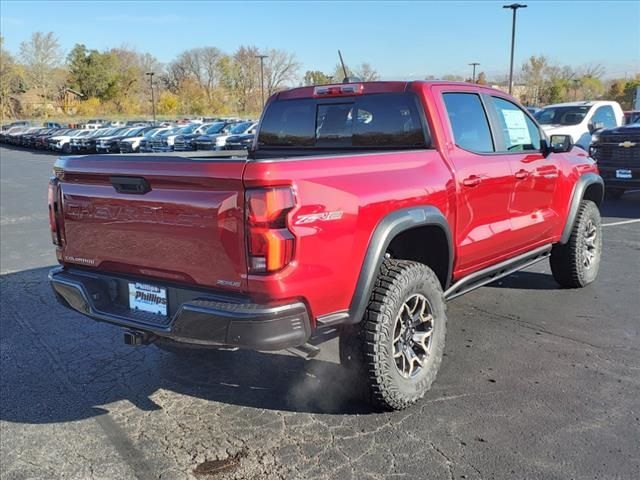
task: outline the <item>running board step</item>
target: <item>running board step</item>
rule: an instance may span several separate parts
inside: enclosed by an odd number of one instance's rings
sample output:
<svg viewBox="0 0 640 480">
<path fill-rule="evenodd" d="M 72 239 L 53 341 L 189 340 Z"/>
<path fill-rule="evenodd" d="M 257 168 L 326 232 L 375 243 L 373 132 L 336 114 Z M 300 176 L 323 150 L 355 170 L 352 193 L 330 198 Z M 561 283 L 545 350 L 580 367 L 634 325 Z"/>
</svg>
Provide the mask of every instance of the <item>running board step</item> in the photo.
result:
<svg viewBox="0 0 640 480">
<path fill-rule="evenodd" d="M 315 357 L 320 353 L 321 349 L 307 342 L 307 343 L 299 346 L 293 347 L 288 348 L 287 351 L 300 357 L 306 360 L 311 359 Z"/>
<path fill-rule="evenodd" d="M 550 256 L 552 245 L 550 244 L 518 256 L 469 275 L 461 279 L 444 292 L 445 300 L 450 300 L 485 285 L 523 269 L 540 261 Z"/>
</svg>

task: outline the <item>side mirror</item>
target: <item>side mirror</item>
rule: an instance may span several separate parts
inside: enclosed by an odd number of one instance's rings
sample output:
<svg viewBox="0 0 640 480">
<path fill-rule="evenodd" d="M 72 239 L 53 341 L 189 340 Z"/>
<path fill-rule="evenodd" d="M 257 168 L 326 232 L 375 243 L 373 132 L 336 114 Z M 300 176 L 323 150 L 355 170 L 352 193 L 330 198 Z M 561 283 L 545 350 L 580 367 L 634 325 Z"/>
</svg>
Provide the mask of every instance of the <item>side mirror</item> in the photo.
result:
<svg viewBox="0 0 640 480">
<path fill-rule="evenodd" d="M 571 151 L 573 147 L 573 143 L 572 139 L 570 135 L 551 135 L 550 141 L 550 145 L 548 149 L 549 153 L 563 153 Z"/>
<path fill-rule="evenodd" d="M 592 134 L 597 131 L 604 128 L 604 123 L 600 122 L 590 122 L 588 125 L 588 129 L 590 134 Z"/>
</svg>

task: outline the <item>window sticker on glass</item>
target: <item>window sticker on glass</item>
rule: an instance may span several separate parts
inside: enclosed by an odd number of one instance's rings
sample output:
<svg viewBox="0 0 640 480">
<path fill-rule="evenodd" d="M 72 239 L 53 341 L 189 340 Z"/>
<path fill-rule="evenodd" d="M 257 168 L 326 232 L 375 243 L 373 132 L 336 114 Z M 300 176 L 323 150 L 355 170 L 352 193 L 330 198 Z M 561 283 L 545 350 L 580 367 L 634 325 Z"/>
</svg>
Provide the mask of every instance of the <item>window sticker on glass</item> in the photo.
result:
<svg viewBox="0 0 640 480">
<path fill-rule="evenodd" d="M 501 110 L 507 129 L 510 143 L 513 145 L 524 145 L 532 143 L 531 138 L 524 113 L 519 110 L 509 110 L 503 109 Z"/>
</svg>

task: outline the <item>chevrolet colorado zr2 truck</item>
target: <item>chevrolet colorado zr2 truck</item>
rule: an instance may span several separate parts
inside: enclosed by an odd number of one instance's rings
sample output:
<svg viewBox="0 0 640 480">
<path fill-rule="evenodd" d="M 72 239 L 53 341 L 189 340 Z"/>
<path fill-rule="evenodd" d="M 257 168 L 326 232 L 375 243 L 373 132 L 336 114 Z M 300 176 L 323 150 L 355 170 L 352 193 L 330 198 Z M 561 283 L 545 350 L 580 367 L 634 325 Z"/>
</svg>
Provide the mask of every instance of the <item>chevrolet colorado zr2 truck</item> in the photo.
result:
<svg viewBox="0 0 640 480">
<path fill-rule="evenodd" d="M 446 301 L 549 257 L 553 276 L 562 287 L 583 287 L 596 279 L 602 248 L 600 205 L 605 190 L 596 165 L 584 150 L 572 146 L 570 136 L 547 136 L 530 114 L 511 97 L 491 88 L 461 83 L 416 81 L 349 83 L 292 89 L 274 94 L 266 105 L 248 158 L 211 159 L 168 156 L 106 156 L 62 157 L 56 162 L 49 186 L 50 229 L 60 265 L 48 277 L 60 302 L 92 318 L 124 327 L 126 343 L 155 345 L 174 351 L 186 346 L 247 348 L 264 351 L 305 347 L 316 330 L 338 328 L 341 361 L 362 381 L 370 401 L 382 408 L 403 409 L 421 398 L 433 382 L 442 359 L 446 328 Z"/>
</svg>

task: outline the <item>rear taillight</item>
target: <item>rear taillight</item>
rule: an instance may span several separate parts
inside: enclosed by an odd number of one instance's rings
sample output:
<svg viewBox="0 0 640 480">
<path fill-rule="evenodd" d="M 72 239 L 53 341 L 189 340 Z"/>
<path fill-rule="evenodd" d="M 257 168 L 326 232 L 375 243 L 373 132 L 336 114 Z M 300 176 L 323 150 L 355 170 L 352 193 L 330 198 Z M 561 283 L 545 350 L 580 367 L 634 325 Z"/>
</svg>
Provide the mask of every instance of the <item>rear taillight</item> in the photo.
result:
<svg viewBox="0 0 640 480">
<path fill-rule="evenodd" d="M 293 259 L 295 243 L 295 237 L 288 228 L 287 215 L 295 206 L 295 199 L 291 187 L 275 187 L 271 188 L 248 189 L 246 195 L 248 264 L 250 273 L 273 273 L 287 266 Z"/>
<path fill-rule="evenodd" d="M 59 181 L 56 177 L 52 177 L 49 181 L 48 188 L 48 204 L 50 228 L 53 244 L 57 246 L 61 246 L 61 241 L 60 232 L 58 224 L 59 206 Z"/>
</svg>

